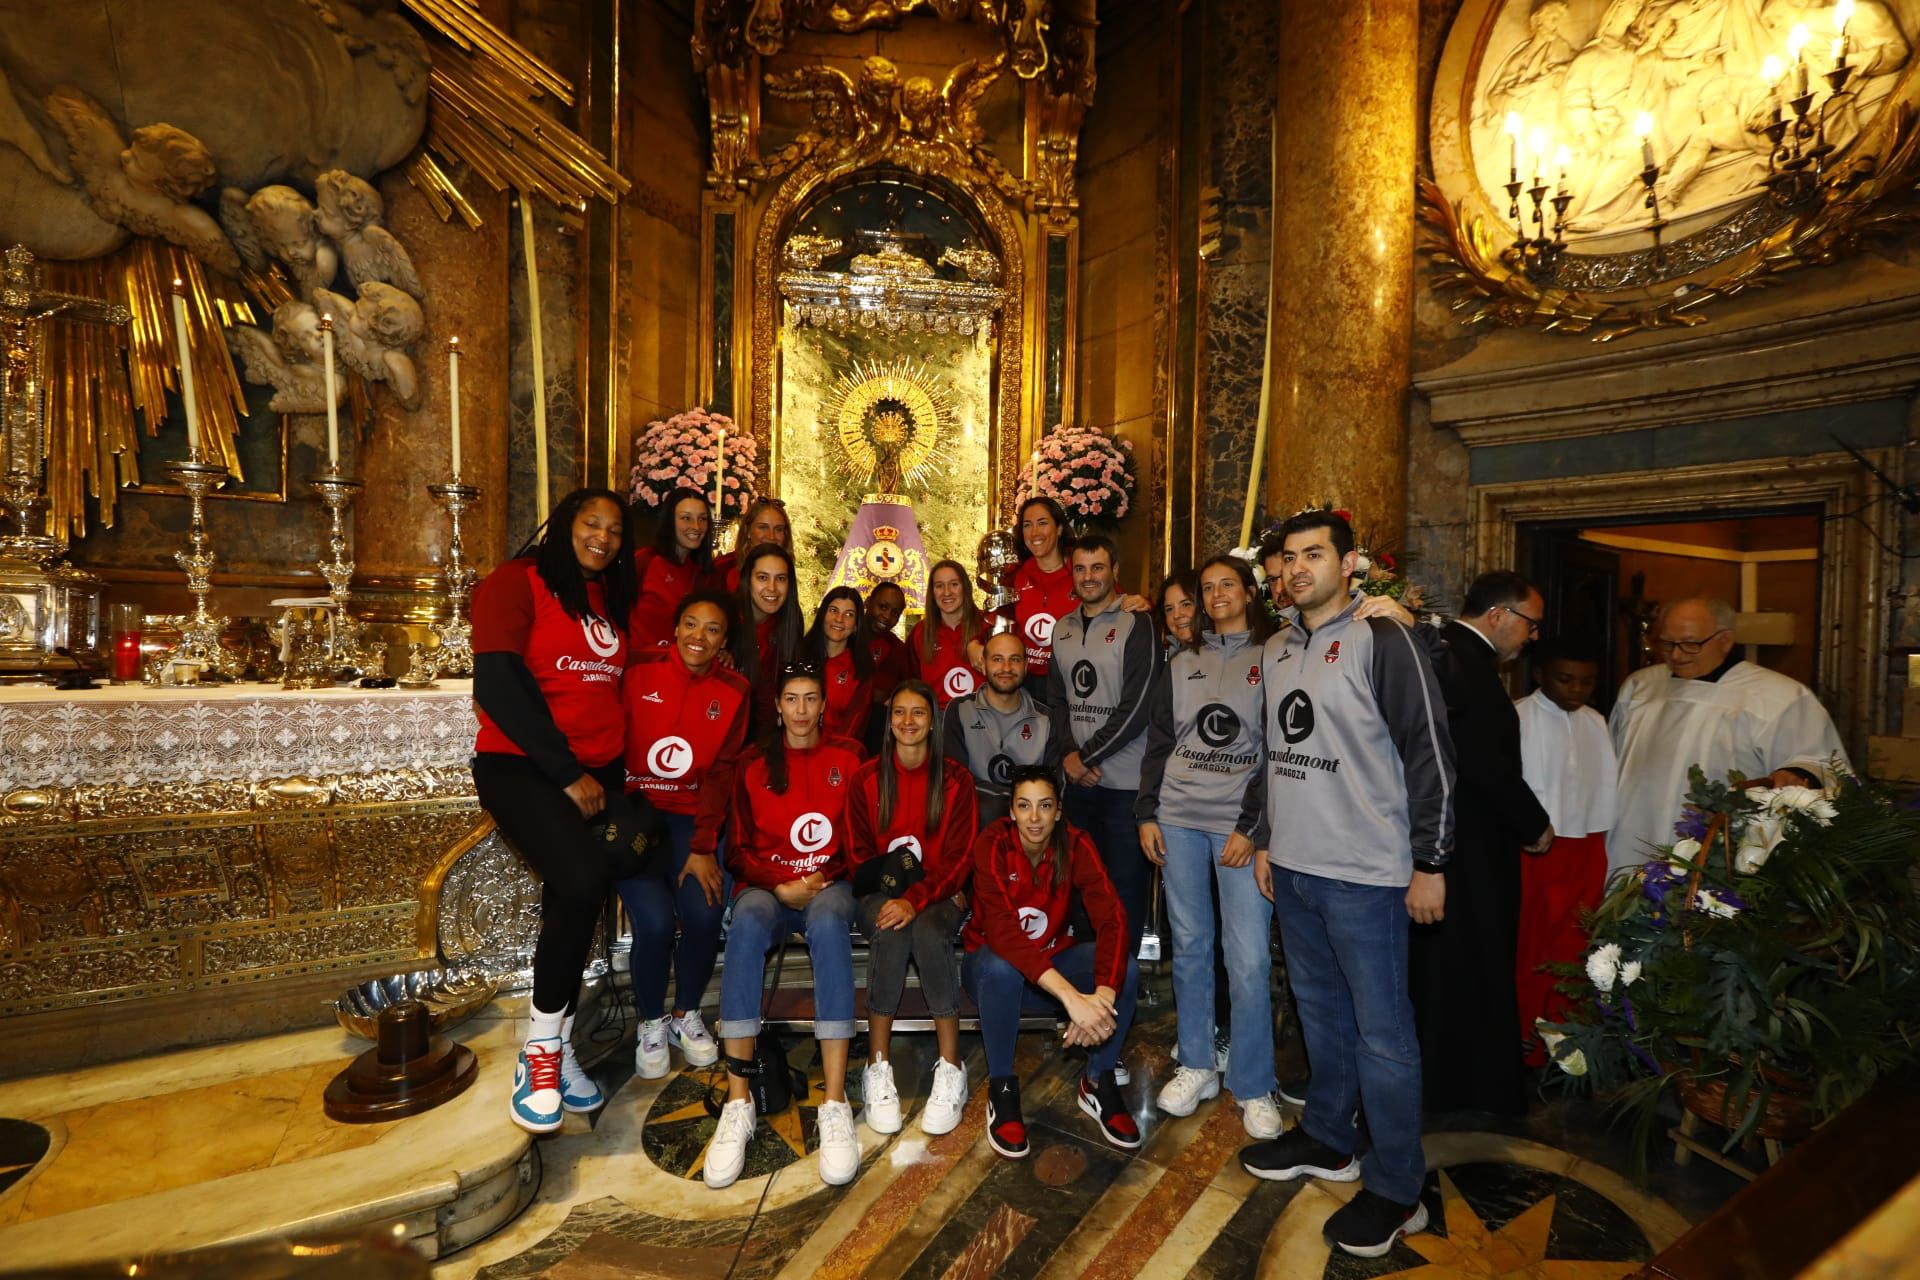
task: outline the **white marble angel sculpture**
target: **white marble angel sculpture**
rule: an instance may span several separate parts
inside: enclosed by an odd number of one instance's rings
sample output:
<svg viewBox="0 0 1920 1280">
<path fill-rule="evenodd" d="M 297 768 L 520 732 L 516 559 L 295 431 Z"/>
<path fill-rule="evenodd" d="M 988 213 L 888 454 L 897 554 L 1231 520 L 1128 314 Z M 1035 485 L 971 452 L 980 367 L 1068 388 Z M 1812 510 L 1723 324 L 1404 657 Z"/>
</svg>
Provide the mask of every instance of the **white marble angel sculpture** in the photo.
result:
<svg viewBox="0 0 1920 1280">
<path fill-rule="evenodd" d="M 424 330 L 424 318 L 419 302 L 398 288 L 375 280 L 360 286 L 357 302 L 325 289 L 315 290 L 313 304 L 333 319 L 336 350 L 341 360 L 367 380 L 386 382 L 402 405 L 411 410 L 420 406 L 422 393 L 417 370 L 409 351 Z"/>
<path fill-rule="evenodd" d="M 316 209 L 297 189 L 273 183 L 249 195 L 236 188 L 225 188 L 220 197 L 221 220 L 247 266 L 254 271 L 265 271 L 269 258 L 278 259 L 293 274 L 296 294 L 311 301 L 315 290 L 331 286 L 338 272 L 339 255 L 334 245 L 318 232 Z"/>
<path fill-rule="evenodd" d="M 252 326 L 236 325 L 227 329 L 228 346 L 241 361 L 247 381 L 276 388 L 268 408 L 279 413 L 321 413 L 326 407 L 323 351 L 318 312 L 311 304 L 295 299 L 283 303 L 274 311 L 272 334 Z M 344 390 L 344 380 L 336 380 L 336 400 Z"/>
<path fill-rule="evenodd" d="M 189 201 L 212 185 L 218 169 L 206 147 L 193 134 L 161 122 L 134 129 L 131 141 L 123 141 L 117 123 L 95 100 L 77 89 L 62 86 L 46 97 L 46 108 L 68 143 L 72 168 L 86 194 L 89 205 L 99 217 L 134 234 L 161 238 L 191 253 L 205 265 L 227 276 L 239 274 L 240 258 L 216 221 Z"/>
<path fill-rule="evenodd" d="M 424 291 L 408 252 L 383 225 L 384 205 L 379 193 L 370 183 L 341 169 L 322 172 L 315 180 L 318 206 L 317 228 L 337 245 L 349 278 L 356 288 L 374 280 L 394 285 L 417 298 L 424 298 Z"/>
</svg>

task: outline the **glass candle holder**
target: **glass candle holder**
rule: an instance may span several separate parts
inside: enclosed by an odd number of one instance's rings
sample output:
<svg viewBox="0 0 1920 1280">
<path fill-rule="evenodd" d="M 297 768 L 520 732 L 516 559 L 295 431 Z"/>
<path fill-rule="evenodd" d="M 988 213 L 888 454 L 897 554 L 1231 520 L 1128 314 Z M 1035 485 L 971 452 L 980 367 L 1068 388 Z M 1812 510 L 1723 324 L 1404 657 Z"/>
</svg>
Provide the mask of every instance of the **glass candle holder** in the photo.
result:
<svg viewBox="0 0 1920 1280">
<path fill-rule="evenodd" d="M 118 603 L 111 606 L 112 679 L 114 683 L 138 683 L 142 678 L 142 647 L 144 616 L 143 606 L 136 603 Z"/>
</svg>

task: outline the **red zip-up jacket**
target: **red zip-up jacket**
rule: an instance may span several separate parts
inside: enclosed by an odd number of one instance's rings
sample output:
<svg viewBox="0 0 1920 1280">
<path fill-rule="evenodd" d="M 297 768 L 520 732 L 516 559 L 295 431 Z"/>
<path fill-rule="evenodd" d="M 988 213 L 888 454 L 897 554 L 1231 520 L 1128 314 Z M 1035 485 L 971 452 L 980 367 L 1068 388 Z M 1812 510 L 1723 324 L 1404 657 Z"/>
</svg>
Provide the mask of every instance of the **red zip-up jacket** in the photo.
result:
<svg viewBox="0 0 1920 1280">
<path fill-rule="evenodd" d="M 988 946 L 1035 984 L 1051 966 L 1053 956 L 1085 940 L 1072 937 L 1068 927 L 1073 895 L 1077 891 L 1095 930 L 1095 983 L 1119 990 L 1126 974 L 1126 916 L 1092 841 L 1082 830 L 1071 829 L 1068 877 L 1056 879 L 1050 850 L 1037 864 L 1026 855 L 1011 817 L 999 819 L 980 831 L 974 843 L 973 913 L 963 936 L 968 951 Z"/>
<path fill-rule="evenodd" d="M 823 732 L 829 736 L 844 737 L 856 743 L 863 741 L 872 707 L 871 678 L 862 681 L 855 664 L 851 642 L 839 655 L 828 658 L 822 675 L 824 684 L 824 711 Z"/>
<path fill-rule="evenodd" d="M 626 786 L 629 793 L 642 792 L 661 810 L 681 814 L 699 813 L 701 790 L 710 787 L 728 793 L 747 734 L 750 688 L 743 676 L 714 662 L 698 677 L 688 669 L 677 648 L 639 654 L 625 673 L 622 695 L 627 717 Z M 698 826 L 693 842 L 694 849 L 711 853 L 718 835 L 718 820 L 703 844 Z"/>
<path fill-rule="evenodd" d="M 985 625 L 980 626 L 971 637 L 963 637 L 960 627 L 946 625 L 929 616 L 916 623 L 907 643 L 916 667 L 916 675 L 934 689 L 939 709 L 943 710 L 953 699 L 973 693 L 981 684 L 981 677 L 968 659 L 967 648 L 970 640 L 984 641 L 988 634 Z M 934 654 L 930 661 L 924 657 L 924 629 L 931 625 L 938 626 L 934 638 Z"/>
<path fill-rule="evenodd" d="M 878 827 L 880 760 L 869 760 L 855 776 L 847 811 L 847 873 L 850 880 L 858 866 L 907 842 L 924 869 L 924 877 L 903 894 L 918 912 L 954 895 L 968 882 L 973 870 L 972 847 L 977 830 L 977 803 L 973 778 L 965 766 L 947 757 L 943 762 L 944 804 L 939 832 L 928 832 L 925 820 L 930 767 L 896 768 L 896 798 L 889 826 L 883 831 Z"/>
<path fill-rule="evenodd" d="M 869 631 L 866 638 L 874 661 L 874 673 L 871 685 L 872 698 L 875 703 L 883 702 L 901 682 L 915 676 L 915 664 L 904 642 L 891 631 Z"/>
<path fill-rule="evenodd" d="M 699 585 L 700 571 L 694 561 L 678 562 L 654 548 L 644 548 L 634 557 L 634 570 L 638 588 L 637 598 L 629 616 L 628 632 L 629 642 L 636 654 L 671 646 L 675 615 L 681 601 Z"/>
<path fill-rule="evenodd" d="M 1029 558 L 1016 567 L 1013 582 L 1015 591 L 1014 620 L 1027 650 L 1029 675 L 1045 677 L 1051 666 L 1053 628 L 1057 620 L 1079 606 L 1073 587 L 1070 566 L 1064 562 L 1058 570 L 1046 572 L 1039 569 L 1037 559 Z"/>
<path fill-rule="evenodd" d="M 758 746 L 742 755 L 730 793 L 704 788 L 702 826 L 707 825 L 706 806 L 719 805 L 731 822 L 727 864 L 735 880 L 735 894 L 753 886 L 769 890 L 817 871 L 831 881 L 845 878 L 845 807 L 853 776 L 861 764 L 857 744 L 830 736 L 809 749 L 787 748 L 788 786 L 784 794 L 776 794 L 769 787 L 767 760 Z"/>
</svg>

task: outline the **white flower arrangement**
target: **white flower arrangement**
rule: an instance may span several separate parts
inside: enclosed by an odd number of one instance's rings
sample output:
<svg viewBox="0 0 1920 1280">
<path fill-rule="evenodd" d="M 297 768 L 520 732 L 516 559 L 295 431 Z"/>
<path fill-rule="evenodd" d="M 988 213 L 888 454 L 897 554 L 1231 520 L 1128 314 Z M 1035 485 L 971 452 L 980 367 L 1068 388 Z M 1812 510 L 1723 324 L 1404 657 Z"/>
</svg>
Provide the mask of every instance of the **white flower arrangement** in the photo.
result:
<svg viewBox="0 0 1920 1280">
<path fill-rule="evenodd" d="M 1618 976 L 1621 959 L 1621 949 L 1618 944 L 1608 943 L 1594 949 L 1587 958 L 1585 967 L 1588 978 L 1598 990 L 1604 993 L 1611 992 Z"/>
<path fill-rule="evenodd" d="M 699 490 L 712 499 L 719 442 L 725 440 L 725 467 L 721 482 L 722 494 L 721 509 L 714 513 L 716 521 L 741 514 L 757 490 L 759 475 L 757 446 L 751 432 L 740 431 L 728 416 L 696 408 L 648 424 L 635 439 L 630 479 L 629 501 L 656 508 L 674 488 L 685 487 Z"/>
<path fill-rule="evenodd" d="M 1097 427 L 1060 424 L 1045 435 L 1016 480 L 1015 507 L 1032 496 L 1049 497 L 1058 502 L 1071 520 L 1095 519 L 1117 521 L 1128 515 L 1136 485 L 1131 442 L 1107 435 Z"/>
</svg>

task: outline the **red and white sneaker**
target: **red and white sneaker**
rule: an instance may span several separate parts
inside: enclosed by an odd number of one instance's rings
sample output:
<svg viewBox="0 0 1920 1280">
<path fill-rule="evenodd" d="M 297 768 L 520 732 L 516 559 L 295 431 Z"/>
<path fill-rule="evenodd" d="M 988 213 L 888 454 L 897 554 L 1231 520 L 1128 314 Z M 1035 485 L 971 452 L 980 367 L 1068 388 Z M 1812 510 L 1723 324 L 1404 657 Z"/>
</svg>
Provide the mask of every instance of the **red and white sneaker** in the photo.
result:
<svg viewBox="0 0 1920 1280">
<path fill-rule="evenodd" d="M 1080 1107 L 1098 1122 L 1105 1138 L 1110 1144 L 1127 1149 L 1137 1149 L 1143 1141 L 1140 1129 L 1127 1108 L 1113 1075 L 1110 1071 L 1102 1075 L 1097 1083 L 1083 1075 L 1079 1083 L 1078 1098 Z"/>
<path fill-rule="evenodd" d="M 1009 1159 L 1023 1159 L 1030 1153 L 1030 1146 L 1021 1110 L 1019 1082 L 1016 1076 L 991 1079 L 988 1090 L 988 1112 L 986 1132 L 989 1143 L 996 1152 Z"/>
</svg>

